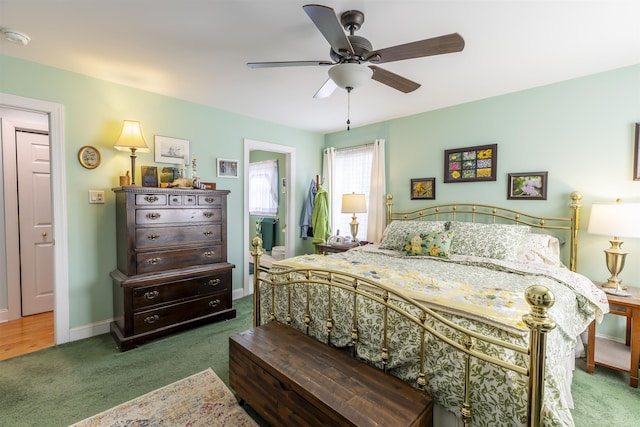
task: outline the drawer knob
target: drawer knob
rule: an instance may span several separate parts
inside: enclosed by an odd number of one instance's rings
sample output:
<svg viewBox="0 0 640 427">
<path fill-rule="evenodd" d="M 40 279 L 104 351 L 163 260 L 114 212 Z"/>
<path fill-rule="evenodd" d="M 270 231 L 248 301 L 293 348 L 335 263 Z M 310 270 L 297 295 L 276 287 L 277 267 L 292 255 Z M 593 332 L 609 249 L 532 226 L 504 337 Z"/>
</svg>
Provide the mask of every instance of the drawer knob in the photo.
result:
<svg viewBox="0 0 640 427">
<path fill-rule="evenodd" d="M 147 260 L 147 263 L 151 265 L 156 265 L 158 263 L 159 259 L 160 258 L 151 258 Z"/>
<path fill-rule="evenodd" d="M 144 320 L 144 322 L 148 324 L 152 324 L 156 322 L 160 319 L 160 316 L 156 314 L 156 315 L 146 317 Z"/>
<path fill-rule="evenodd" d="M 221 301 L 220 299 L 216 299 L 211 301 L 210 301 L 208 305 L 212 308 L 213 308 L 217 306 L 221 303 Z"/>
<path fill-rule="evenodd" d="M 216 279 L 212 279 L 207 282 L 206 285 L 213 286 L 219 285 L 218 284 L 222 281 L 218 278 Z"/>
<path fill-rule="evenodd" d="M 206 197 L 205 200 L 207 203 L 213 203 L 215 200 L 215 198 L 213 197 Z"/>
<path fill-rule="evenodd" d="M 155 290 L 153 291 L 149 291 L 144 294 L 144 296 L 147 300 L 151 300 L 155 298 L 159 295 L 159 291 Z"/>
<path fill-rule="evenodd" d="M 154 213 L 148 213 L 146 216 L 148 219 L 155 220 L 161 217 L 159 213 L 152 212 Z"/>
<path fill-rule="evenodd" d="M 204 212 L 203 214 L 206 218 L 210 218 L 214 216 L 214 213 L 212 212 Z"/>
<path fill-rule="evenodd" d="M 215 253 L 214 251 L 205 251 L 203 255 L 208 258 L 214 257 Z"/>
<path fill-rule="evenodd" d="M 144 199 L 146 201 L 149 203 L 153 203 L 158 201 L 160 199 L 156 196 L 145 196 Z"/>
<path fill-rule="evenodd" d="M 205 231 L 203 234 L 208 237 L 212 235 L 213 233 L 210 231 Z"/>
<path fill-rule="evenodd" d="M 149 234 L 151 235 L 147 235 L 147 239 L 152 241 L 158 239 L 160 236 L 157 234 Z"/>
</svg>

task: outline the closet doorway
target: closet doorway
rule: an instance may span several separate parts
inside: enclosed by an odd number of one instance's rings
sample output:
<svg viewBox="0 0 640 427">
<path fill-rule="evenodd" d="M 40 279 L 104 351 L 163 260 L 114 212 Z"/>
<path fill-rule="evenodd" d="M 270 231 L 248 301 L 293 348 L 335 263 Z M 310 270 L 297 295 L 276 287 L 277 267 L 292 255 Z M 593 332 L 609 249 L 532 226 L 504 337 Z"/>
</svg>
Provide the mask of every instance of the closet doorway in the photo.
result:
<svg viewBox="0 0 640 427">
<path fill-rule="evenodd" d="M 251 247 L 250 243 L 252 232 L 256 227 L 255 221 L 250 221 L 249 206 L 249 164 L 251 160 L 251 153 L 256 151 L 273 153 L 279 157 L 284 154 L 284 164 L 279 166 L 280 172 L 280 183 L 284 179 L 286 183 L 286 189 L 283 193 L 281 186 L 279 196 L 284 198 L 284 205 L 283 214 L 279 216 L 285 220 L 279 220 L 276 226 L 279 235 L 280 230 L 284 230 L 284 241 L 278 241 L 278 245 L 283 245 L 285 249 L 285 257 L 293 256 L 295 249 L 295 221 L 294 217 L 295 209 L 295 172 L 294 168 L 295 162 L 295 148 L 271 143 L 245 139 L 244 144 L 244 202 L 243 251 L 243 274 L 244 278 L 243 295 L 245 296 L 253 293 L 253 283 L 250 279 Z"/>
</svg>

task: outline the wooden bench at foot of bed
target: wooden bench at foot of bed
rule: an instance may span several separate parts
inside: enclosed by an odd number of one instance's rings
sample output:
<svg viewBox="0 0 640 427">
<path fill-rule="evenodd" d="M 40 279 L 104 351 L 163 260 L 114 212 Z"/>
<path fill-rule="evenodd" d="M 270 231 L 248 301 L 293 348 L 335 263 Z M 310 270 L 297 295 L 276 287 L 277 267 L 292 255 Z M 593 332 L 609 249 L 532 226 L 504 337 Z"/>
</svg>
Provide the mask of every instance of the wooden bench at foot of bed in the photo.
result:
<svg viewBox="0 0 640 427">
<path fill-rule="evenodd" d="M 412 387 L 408 384 L 337 349 L 304 334 L 296 329 L 277 322 L 271 322 L 230 337 L 229 342 L 229 384 L 245 402 L 273 426 L 325 426 L 329 425 L 350 426 L 432 426 L 432 400 L 426 393 Z"/>
</svg>

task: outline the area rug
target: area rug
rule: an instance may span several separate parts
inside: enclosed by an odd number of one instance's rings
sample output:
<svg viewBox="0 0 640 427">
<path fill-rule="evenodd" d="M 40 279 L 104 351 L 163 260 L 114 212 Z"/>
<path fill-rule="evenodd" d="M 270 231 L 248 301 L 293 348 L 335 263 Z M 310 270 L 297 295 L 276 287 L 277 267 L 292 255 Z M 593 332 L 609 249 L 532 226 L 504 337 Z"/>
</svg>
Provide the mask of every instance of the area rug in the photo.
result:
<svg viewBox="0 0 640 427">
<path fill-rule="evenodd" d="M 181 426 L 197 427 L 201 426 L 228 427 L 258 427 L 256 423 L 238 404 L 235 397 L 218 376 L 210 368 L 206 370 L 153 391 L 72 425 L 71 427 L 106 427 Z"/>
</svg>

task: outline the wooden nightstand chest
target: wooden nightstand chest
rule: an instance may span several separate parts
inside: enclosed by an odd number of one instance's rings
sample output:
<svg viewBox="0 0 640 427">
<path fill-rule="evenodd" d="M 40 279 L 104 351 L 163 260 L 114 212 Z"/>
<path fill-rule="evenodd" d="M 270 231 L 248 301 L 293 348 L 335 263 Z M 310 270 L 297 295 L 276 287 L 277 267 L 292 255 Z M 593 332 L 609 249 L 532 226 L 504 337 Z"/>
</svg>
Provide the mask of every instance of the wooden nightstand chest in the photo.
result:
<svg viewBox="0 0 640 427">
<path fill-rule="evenodd" d="M 588 337 L 587 372 L 593 373 L 596 365 L 602 366 L 630 373 L 630 386 L 638 388 L 638 372 L 640 361 L 640 288 L 634 287 L 628 287 L 627 291 L 632 295 L 626 297 L 607 294 L 610 307 L 610 314 L 626 317 L 626 340 L 625 345 L 614 341 L 596 338 L 595 333 L 595 321 L 590 324 L 588 331 Z M 606 351 L 602 351 L 606 345 Z"/>
<path fill-rule="evenodd" d="M 338 253 L 345 252 L 350 249 L 354 247 L 352 246 L 340 246 L 325 244 L 318 244 L 317 247 L 319 253 L 321 254 L 334 253 Z"/>
</svg>

